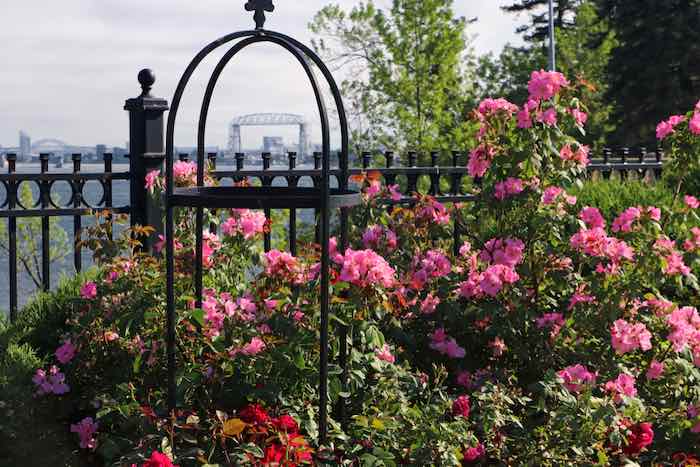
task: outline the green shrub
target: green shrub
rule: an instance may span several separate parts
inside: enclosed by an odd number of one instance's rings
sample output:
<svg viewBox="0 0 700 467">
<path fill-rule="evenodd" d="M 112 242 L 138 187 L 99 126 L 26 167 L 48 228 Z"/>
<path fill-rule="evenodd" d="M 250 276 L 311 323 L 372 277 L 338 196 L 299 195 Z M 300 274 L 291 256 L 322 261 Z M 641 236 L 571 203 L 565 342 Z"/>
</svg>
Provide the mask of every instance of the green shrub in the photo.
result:
<svg viewBox="0 0 700 467">
<path fill-rule="evenodd" d="M 9 345 L 0 358 L 0 390 L 3 394 L 4 398 L 12 399 L 34 391 L 34 386 L 32 383 L 31 378 L 36 369 L 42 366 L 42 361 L 31 346 L 27 344 L 18 345 L 13 343 Z"/>
<path fill-rule="evenodd" d="M 62 279 L 58 286 L 50 293 L 39 292 L 20 312 L 15 323 L 0 325 L 0 351 L 7 348 L 14 343 L 20 344 L 27 343 L 40 355 L 45 355 L 53 353 L 60 342 L 60 336 L 65 333 L 67 328 L 66 321 L 75 299 L 79 297 L 81 285 L 97 274 L 92 270 L 83 274 Z"/>
<path fill-rule="evenodd" d="M 572 194 L 578 197 L 580 206 L 595 206 L 609 222 L 630 206 L 665 206 L 670 205 L 673 198 L 673 190 L 664 183 L 660 182 L 652 183 L 636 180 L 626 180 L 614 179 L 610 180 L 586 180 L 581 187 L 570 190 Z"/>
</svg>

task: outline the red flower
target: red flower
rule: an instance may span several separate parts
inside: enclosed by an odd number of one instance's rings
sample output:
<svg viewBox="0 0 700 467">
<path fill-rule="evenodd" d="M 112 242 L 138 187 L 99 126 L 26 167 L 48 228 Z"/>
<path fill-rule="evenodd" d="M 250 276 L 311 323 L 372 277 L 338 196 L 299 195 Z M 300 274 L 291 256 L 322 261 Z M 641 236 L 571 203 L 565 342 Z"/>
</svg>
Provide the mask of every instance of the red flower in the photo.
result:
<svg viewBox="0 0 700 467">
<path fill-rule="evenodd" d="M 654 435 L 651 423 L 646 422 L 634 425 L 629 428 L 631 433 L 627 437 L 627 444 L 623 449 L 624 453 L 631 456 L 639 454 L 642 450 L 653 442 Z"/>
<path fill-rule="evenodd" d="M 484 456 L 486 452 L 484 446 L 480 443 L 478 443 L 477 446 L 466 449 L 463 454 L 463 460 L 467 463 L 473 463 Z"/>
<path fill-rule="evenodd" d="M 468 419 L 470 412 L 470 400 L 468 396 L 462 395 L 457 398 L 453 403 L 452 408 L 452 415 L 455 417 L 461 416 Z"/>
<path fill-rule="evenodd" d="M 279 444 L 276 443 L 269 445 L 265 451 L 265 455 L 262 461 L 262 465 L 280 465 L 285 455 L 286 448 Z"/>
<path fill-rule="evenodd" d="M 142 467 L 179 467 L 173 464 L 168 456 L 157 451 L 153 451 L 149 460 L 144 463 Z"/>
<path fill-rule="evenodd" d="M 267 423 L 270 419 L 269 415 L 261 405 L 257 404 L 252 404 L 245 407 L 240 411 L 238 415 L 240 419 L 247 423 L 252 424 L 263 424 Z"/>
<path fill-rule="evenodd" d="M 298 432 L 299 428 L 297 423 L 294 418 L 289 415 L 284 414 L 277 418 L 272 420 L 272 424 L 280 431 L 284 431 L 291 434 Z"/>
</svg>

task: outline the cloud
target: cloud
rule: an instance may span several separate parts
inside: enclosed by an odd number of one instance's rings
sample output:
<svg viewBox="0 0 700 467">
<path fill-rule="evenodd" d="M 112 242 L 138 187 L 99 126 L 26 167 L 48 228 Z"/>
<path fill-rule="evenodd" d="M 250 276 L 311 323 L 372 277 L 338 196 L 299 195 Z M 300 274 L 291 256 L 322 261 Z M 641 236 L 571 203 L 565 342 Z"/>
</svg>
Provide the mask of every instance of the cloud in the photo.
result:
<svg viewBox="0 0 700 467">
<path fill-rule="evenodd" d="M 154 93 L 170 99 L 179 77 L 189 61 L 207 42 L 232 31 L 252 27 L 250 14 L 242 14 L 242 0 L 64 0 L 60 2 L 41 0 L 5 1 L 3 7 L 0 56 L 0 88 L 6 90 L 0 96 L 0 145 L 15 146 L 19 129 L 27 130 L 34 138 L 56 137 L 73 144 L 92 145 L 99 143 L 122 146 L 128 138 L 127 114 L 122 108 L 125 99 L 139 93 L 136 75 L 141 68 L 151 67 L 158 75 Z M 208 143 L 225 147 L 227 140 L 227 123 L 233 116 L 259 112 L 289 112 L 316 116 L 311 91 L 294 59 L 268 45 L 260 45 L 245 51 L 223 75 L 215 95 L 209 122 Z M 456 4 L 457 15 L 480 18 L 472 30 L 476 33 L 475 48 L 478 52 L 499 51 L 505 42 L 514 40 L 515 19 L 499 11 L 500 0 L 458 0 Z M 321 0 L 278 0 L 276 12 L 269 17 L 268 26 L 309 42 L 307 24 L 315 12 L 329 2 Z M 176 144 L 193 146 L 200 99 L 205 85 L 205 78 L 220 55 L 207 61 L 192 81 L 193 90 L 184 97 Z M 291 141 L 296 140 L 296 129 L 244 129 L 244 145 L 258 146 L 263 134 L 279 134 Z M 340 6 L 351 7 L 355 0 L 338 0 Z M 315 123 L 313 139 L 319 140 L 319 125 Z"/>
</svg>

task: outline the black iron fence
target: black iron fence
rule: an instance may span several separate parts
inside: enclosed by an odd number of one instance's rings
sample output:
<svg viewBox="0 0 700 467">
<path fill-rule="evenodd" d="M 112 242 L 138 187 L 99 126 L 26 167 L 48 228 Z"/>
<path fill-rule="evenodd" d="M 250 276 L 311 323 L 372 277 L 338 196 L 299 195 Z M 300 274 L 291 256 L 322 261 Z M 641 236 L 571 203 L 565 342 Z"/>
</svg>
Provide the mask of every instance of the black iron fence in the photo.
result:
<svg viewBox="0 0 700 467">
<path fill-rule="evenodd" d="M 113 172 L 111 154 L 104 154 L 104 168 L 102 172 L 89 173 L 81 171 L 81 154 L 72 155 L 73 169 L 71 173 L 49 173 L 50 154 L 40 154 L 40 173 L 18 173 L 16 169 L 16 155 L 7 154 L 8 172 L 0 175 L 0 183 L 4 187 L 6 196 L 0 207 L 0 218 L 6 218 L 8 223 L 9 314 L 11 320 L 16 319 L 18 310 L 17 223 L 19 219 L 41 218 L 41 279 L 43 291 L 50 288 L 50 254 L 51 238 L 50 219 L 56 217 L 73 218 L 73 238 L 80 238 L 83 227 L 83 216 L 93 216 L 95 210 L 129 214 L 132 224 L 152 225 L 162 233 L 162 213 L 160 203 L 149 195 L 145 187 L 145 175 L 151 170 L 161 168 L 164 160 L 163 115 L 168 108 L 166 101 L 150 96 L 150 83 L 142 83 L 143 93 L 137 98 L 128 100 L 125 108 L 130 114 L 130 154 L 129 171 Z M 466 167 L 468 153 L 453 150 L 447 157 L 439 152 L 430 153 L 428 164 L 419 164 L 419 154 L 411 151 L 403 155 L 392 152 L 358 154 L 354 156 L 355 167 L 350 169 L 350 177 L 375 171 L 387 185 L 398 184 L 404 197 L 400 202 L 408 202 L 414 193 L 430 194 L 443 203 L 465 203 L 473 199 L 467 190 L 471 181 Z M 294 187 L 306 184 L 318 185 L 321 175 L 321 153 L 313 153 L 313 162 L 307 166 L 297 166 L 297 153 L 288 153 L 285 164 L 272 166 L 272 154 L 264 153 L 260 156 L 262 164 L 245 167 L 246 155 L 239 152 L 219 166 L 222 159 L 221 154 L 212 153 L 207 156 L 215 178 L 224 181 L 257 180 L 262 186 L 283 185 Z M 649 153 L 644 147 L 635 150 L 624 148 L 618 150 L 606 149 L 590 163 L 589 172 L 608 178 L 616 172 L 620 178 L 660 176 L 663 166 L 663 153 L 657 149 Z M 129 181 L 130 205 L 113 206 L 114 181 Z M 19 190 L 23 183 L 33 184 L 39 193 L 38 200 L 27 207 L 19 200 Z M 289 213 L 289 250 L 293 255 L 297 253 L 297 211 L 292 209 Z M 52 188 L 58 181 L 70 184 L 71 199 L 59 203 L 52 194 Z M 102 195 L 98 202 L 90 204 L 85 195 L 86 183 L 97 181 L 102 186 Z M 73 241 L 73 265 L 76 272 L 80 272 L 82 264 L 80 246 Z M 457 250 L 461 242 L 458 226 L 454 225 L 454 245 Z M 333 169 L 330 174 L 340 186 L 340 169 Z M 264 236 L 264 246 L 268 251 L 271 246 L 270 233 Z M 180 160 L 189 160 L 189 154 L 181 154 Z M 154 239 L 150 239 L 145 247 L 152 248 Z"/>
</svg>

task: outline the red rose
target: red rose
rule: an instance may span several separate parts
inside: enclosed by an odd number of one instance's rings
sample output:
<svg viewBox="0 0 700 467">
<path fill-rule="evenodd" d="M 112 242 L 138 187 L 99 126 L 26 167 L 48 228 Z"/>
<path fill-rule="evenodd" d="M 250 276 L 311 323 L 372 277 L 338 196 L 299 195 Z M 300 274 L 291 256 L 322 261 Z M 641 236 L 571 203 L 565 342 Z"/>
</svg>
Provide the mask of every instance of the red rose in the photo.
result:
<svg viewBox="0 0 700 467">
<path fill-rule="evenodd" d="M 261 405 L 257 404 L 252 404 L 245 407 L 240 411 L 238 415 L 240 419 L 247 423 L 252 424 L 263 424 L 267 423 L 270 419 L 269 415 Z"/>
<path fill-rule="evenodd" d="M 452 415 L 455 417 L 461 416 L 468 419 L 470 412 L 470 400 L 468 396 L 463 395 L 458 397 L 453 403 L 452 408 Z"/>
<path fill-rule="evenodd" d="M 169 457 L 157 451 L 153 451 L 149 460 L 144 463 L 142 467 L 178 467 L 177 465 L 173 465 Z"/>
<path fill-rule="evenodd" d="M 276 443 L 269 445 L 265 451 L 265 455 L 262 461 L 262 465 L 279 465 L 284 458 L 286 450 L 282 445 Z"/>
<path fill-rule="evenodd" d="M 472 463 L 476 461 L 484 456 L 486 452 L 484 446 L 480 443 L 478 443 L 477 446 L 466 449 L 463 453 L 463 459 L 465 462 Z"/>
<path fill-rule="evenodd" d="M 293 433 L 297 433 L 299 429 L 298 425 L 294 418 L 289 415 L 282 415 L 272 421 L 273 425 L 279 430 L 284 431 L 291 434 Z"/>
<path fill-rule="evenodd" d="M 631 432 L 627 437 L 627 445 L 623 448 L 623 452 L 628 455 L 637 455 L 646 447 L 650 445 L 653 441 L 654 434 L 653 432 L 651 423 L 646 422 L 634 425 L 629 428 Z"/>
</svg>

